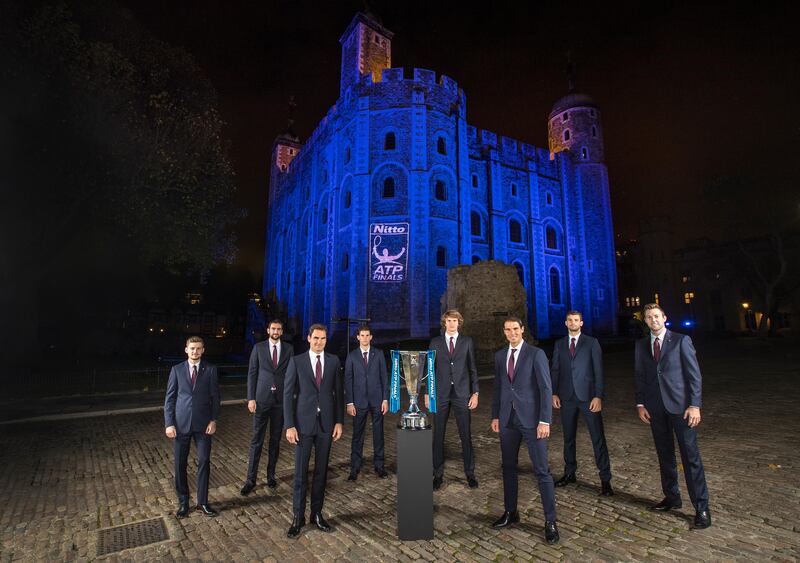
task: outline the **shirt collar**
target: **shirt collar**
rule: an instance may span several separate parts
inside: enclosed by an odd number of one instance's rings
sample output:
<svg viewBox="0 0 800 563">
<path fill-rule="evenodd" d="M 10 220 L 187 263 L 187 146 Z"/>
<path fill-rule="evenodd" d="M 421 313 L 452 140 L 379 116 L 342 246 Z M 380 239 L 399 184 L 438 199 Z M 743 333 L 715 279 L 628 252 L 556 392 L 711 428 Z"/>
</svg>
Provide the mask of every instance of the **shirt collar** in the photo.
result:
<svg viewBox="0 0 800 563">
<path fill-rule="evenodd" d="M 369 353 L 370 349 L 370 347 L 366 348 L 367 349 L 361 348 L 359 345 L 359 349 L 362 355 L 365 353 Z"/>
<path fill-rule="evenodd" d="M 650 336 L 651 342 L 657 338 L 658 338 L 663 342 L 665 336 L 667 331 L 666 327 L 663 327 L 660 333 L 658 334 L 654 334 L 651 330 Z"/>
</svg>

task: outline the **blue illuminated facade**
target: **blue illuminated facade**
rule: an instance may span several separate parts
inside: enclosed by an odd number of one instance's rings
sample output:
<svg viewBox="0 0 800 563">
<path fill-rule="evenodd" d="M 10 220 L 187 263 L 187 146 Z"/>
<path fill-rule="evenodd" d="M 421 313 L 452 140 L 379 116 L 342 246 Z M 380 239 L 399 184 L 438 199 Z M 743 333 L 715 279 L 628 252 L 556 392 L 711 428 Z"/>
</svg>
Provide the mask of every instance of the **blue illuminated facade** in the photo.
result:
<svg viewBox="0 0 800 563">
<path fill-rule="evenodd" d="M 529 326 L 540 339 L 563 334 L 566 310 L 581 309 L 587 332 L 616 333 L 616 276 L 608 177 L 604 161 L 599 109 L 589 97 L 572 93 L 558 101 L 549 117 L 550 149 L 539 148 L 468 125 L 466 96 L 453 79 L 422 69 L 391 68 L 391 33 L 369 16 L 357 14 L 343 35 L 340 97 L 305 143 L 288 133 L 278 137 L 273 147 L 263 290 L 285 305 L 294 330 L 303 331 L 314 322 L 326 323 L 334 334 L 345 329 L 333 319 L 370 317 L 372 327 L 383 336 L 426 338 L 438 329 L 448 268 L 493 259 L 515 265 L 527 292 Z"/>
</svg>

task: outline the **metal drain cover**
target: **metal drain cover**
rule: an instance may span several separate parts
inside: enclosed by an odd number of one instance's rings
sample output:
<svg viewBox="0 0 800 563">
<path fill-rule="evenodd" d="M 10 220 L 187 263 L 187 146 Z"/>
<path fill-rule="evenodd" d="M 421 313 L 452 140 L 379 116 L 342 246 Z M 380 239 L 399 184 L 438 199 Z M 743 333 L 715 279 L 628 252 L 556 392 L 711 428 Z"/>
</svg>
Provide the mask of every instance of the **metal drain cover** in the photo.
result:
<svg viewBox="0 0 800 563">
<path fill-rule="evenodd" d="M 98 537 L 97 555 L 100 556 L 121 551 L 127 549 L 138 547 L 164 541 L 170 539 L 163 518 L 151 519 L 99 530 Z"/>
</svg>

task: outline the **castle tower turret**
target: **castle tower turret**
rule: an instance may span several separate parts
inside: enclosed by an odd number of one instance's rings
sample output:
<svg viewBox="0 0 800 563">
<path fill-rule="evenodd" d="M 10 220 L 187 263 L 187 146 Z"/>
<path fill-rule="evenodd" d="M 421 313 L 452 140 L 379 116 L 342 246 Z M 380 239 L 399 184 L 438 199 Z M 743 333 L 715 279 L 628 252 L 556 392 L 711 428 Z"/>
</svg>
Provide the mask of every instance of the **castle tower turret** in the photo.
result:
<svg viewBox="0 0 800 563">
<path fill-rule="evenodd" d="M 604 149 L 599 107 L 589 95 L 571 92 L 556 102 L 550 112 L 548 124 L 549 149 L 552 154 L 568 150 L 577 162 L 600 163 L 604 162 Z"/>
<path fill-rule="evenodd" d="M 350 86 L 357 84 L 362 75 L 371 74 L 373 82 L 380 82 L 383 69 L 391 68 L 391 40 L 394 34 L 382 26 L 375 16 L 362 13 L 357 13 L 339 40 L 342 47 L 340 93 L 342 97 Z"/>
</svg>

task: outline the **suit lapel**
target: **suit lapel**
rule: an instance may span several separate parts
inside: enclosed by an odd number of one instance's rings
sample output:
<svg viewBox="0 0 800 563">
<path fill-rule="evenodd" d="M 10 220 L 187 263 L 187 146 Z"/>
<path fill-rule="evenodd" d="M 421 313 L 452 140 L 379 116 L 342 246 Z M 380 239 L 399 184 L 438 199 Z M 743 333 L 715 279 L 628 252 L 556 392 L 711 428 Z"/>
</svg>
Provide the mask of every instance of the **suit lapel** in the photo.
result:
<svg viewBox="0 0 800 563">
<path fill-rule="evenodd" d="M 671 331 L 667 330 L 664 334 L 663 338 L 663 342 L 661 346 L 661 351 L 660 355 L 659 364 L 665 359 L 669 350 L 673 347 L 674 343 L 674 339 Z"/>
<path fill-rule="evenodd" d="M 515 370 L 514 368 L 515 376 L 515 380 L 519 372 L 520 373 L 524 373 L 524 370 L 521 369 L 528 356 L 527 344 L 524 340 L 520 346 L 515 363 Z M 506 369 L 507 372 L 507 366 Z"/>
</svg>

